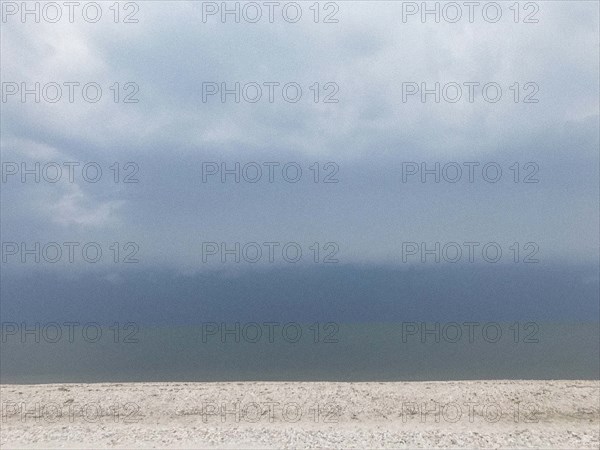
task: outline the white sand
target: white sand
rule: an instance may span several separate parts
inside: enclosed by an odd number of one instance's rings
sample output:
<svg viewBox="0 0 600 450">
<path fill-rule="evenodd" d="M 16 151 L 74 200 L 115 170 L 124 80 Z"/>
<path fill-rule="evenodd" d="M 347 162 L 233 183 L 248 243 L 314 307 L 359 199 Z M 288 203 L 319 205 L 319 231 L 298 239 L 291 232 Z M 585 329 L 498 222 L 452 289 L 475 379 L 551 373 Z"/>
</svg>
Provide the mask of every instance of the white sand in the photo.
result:
<svg viewBox="0 0 600 450">
<path fill-rule="evenodd" d="M 246 382 L 242 383 L 161 383 L 0 385 L 2 408 L 1 447 L 7 449 L 30 448 L 284 448 L 458 448 L 600 448 L 600 381 L 460 381 L 454 382 L 335 383 Z"/>
</svg>

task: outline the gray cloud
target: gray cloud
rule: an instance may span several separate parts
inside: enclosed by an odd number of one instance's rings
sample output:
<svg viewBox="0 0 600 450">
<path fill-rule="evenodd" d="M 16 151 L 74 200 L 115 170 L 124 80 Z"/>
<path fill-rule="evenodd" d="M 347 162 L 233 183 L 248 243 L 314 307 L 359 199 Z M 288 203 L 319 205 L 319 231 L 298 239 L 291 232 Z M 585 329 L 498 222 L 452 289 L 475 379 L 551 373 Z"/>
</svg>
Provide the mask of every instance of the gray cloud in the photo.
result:
<svg viewBox="0 0 600 450">
<path fill-rule="evenodd" d="M 96 81 L 105 88 L 101 102 L 20 103 L 12 100 L 2 104 L 2 161 L 96 161 L 106 169 L 116 161 L 138 163 L 140 183 L 130 185 L 110 183 L 108 168 L 101 183 L 19 183 L 13 178 L 2 186 L 2 241 L 134 241 L 140 244 L 142 263 L 193 271 L 207 268 L 198 262 L 202 242 L 295 241 L 304 243 L 337 241 L 342 262 L 398 262 L 401 241 L 465 241 L 538 242 L 543 261 L 598 261 L 598 18 L 593 3 L 543 3 L 538 24 L 486 23 L 439 24 L 401 21 L 399 4 L 340 3 L 339 24 L 296 23 L 222 24 L 216 21 L 203 24 L 198 4 L 153 2 L 141 4 L 140 24 L 87 23 L 35 24 L 7 23 L 2 26 L 3 82 Z M 401 167 L 403 162 L 496 161 L 506 170 L 500 183 L 401 183 Z M 300 183 L 201 183 L 202 162 L 299 162 L 305 170 Z M 402 81 L 427 82 L 495 81 L 503 85 L 503 99 L 494 105 L 477 96 L 475 103 L 402 102 Z M 297 81 L 305 93 L 300 102 L 221 103 L 216 97 L 202 103 L 202 81 L 233 82 Z M 338 184 L 311 184 L 309 165 L 334 161 L 340 166 Z M 113 103 L 108 86 L 117 81 L 139 84 L 139 104 Z M 318 81 L 339 84 L 339 103 L 313 103 L 309 86 Z M 539 84 L 539 104 L 514 103 L 509 88 L 514 82 Z M 512 183 L 509 165 L 537 162 L 540 182 L 535 184 Z"/>
</svg>

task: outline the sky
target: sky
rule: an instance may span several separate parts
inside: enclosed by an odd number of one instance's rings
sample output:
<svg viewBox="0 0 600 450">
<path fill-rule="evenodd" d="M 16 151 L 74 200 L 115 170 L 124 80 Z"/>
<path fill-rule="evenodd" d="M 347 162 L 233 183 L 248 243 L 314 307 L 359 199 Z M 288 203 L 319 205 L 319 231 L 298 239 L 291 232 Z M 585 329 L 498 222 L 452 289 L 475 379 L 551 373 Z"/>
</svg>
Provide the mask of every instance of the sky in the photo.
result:
<svg viewBox="0 0 600 450">
<path fill-rule="evenodd" d="M 236 24 L 234 16 L 205 15 L 216 3 L 150 1 L 121 10 L 116 24 L 109 2 L 101 2 L 102 18 L 90 23 L 76 10 L 71 24 L 66 9 L 57 23 L 10 14 L 4 1 L 1 28 L 2 93 L 1 114 L 1 182 L 2 269 L 8 273 L 37 270 L 65 272 L 96 271 L 117 279 L 128 267 L 166 269 L 183 274 L 261 267 L 324 264 L 419 266 L 438 263 L 421 250 L 440 245 L 440 264 L 491 264 L 481 250 L 488 244 L 503 251 L 499 263 L 524 265 L 528 254 L 539 265 L 583 264 L 597 267 L 599 252 L 599 75 L 598 8 L 596 2 L 535 2 L 540 11 L 521 9 L 517 24 L 509 2 L 500 2 L 503 17 L 493 24 L 476 10 L 471 23 L 465 15 L 455 23 L 403 14 L 403 2 L 320 2 L 318 23 L 308 1 L 298 3 L 303 15 L 296 23 L 276 9 L 271 23 L 262 1 L 262 19 L 251 24 L 252 10 Z M 98 263 L 87 262 L 79 250 L 91 241 L 103 250 Z M 98 102 L 86 101 L 80 88 L 94 82 L 103 90 Z M 30 254 L 21 263 L 21 244 L 47 250 L 38 264 Z M 30 174 L 21 179 L 22 164 L 31 169 L 40 164 L 40 182 Z M 32 89 L 40 82 L 40 102 L 29 93 L 22 102 L 21 87 Z M 420 89 L 432 89 L 440 83 L 440 102 L 431 93 L 422 98 Z M 231 90 L 240 84 L 239 103 L 231 93 L 221 98 L 222 86 Z M 432 172 L 422 180 L 423 162 L 429 170 L 439 165 L 439 183 Z M 54 260 L 52 242 L 60 244 L 62 256 Z M 52 104 L 56 85 L 62 86 L 62 98 Z M 72 103 L 65 82 L 76 82 Z M 65 242 L 76 242 L 72 263 Z M 50 183 L 57 166 L 63 168 L 60 180 Z M 240 169 L 222 179 L 222 164 L 230 170 Z M 474 243 L 473 263 L 467 255 L 469 241 Z M 98 182 L 92 182 L 97 166 L 103 171 Z M 302 253 L 298 263 L 290 263 L 299 247 Z M 73 182 L 69 180 L 66 162 L 73 166 Z M 501 97 L 494 103 L 495 86 L 501 87 Z M 453 103 L 457 87 L 462 89 L 462 97 Z M 85 94 L 94 97 L 93 85 Z"/>
</svg>

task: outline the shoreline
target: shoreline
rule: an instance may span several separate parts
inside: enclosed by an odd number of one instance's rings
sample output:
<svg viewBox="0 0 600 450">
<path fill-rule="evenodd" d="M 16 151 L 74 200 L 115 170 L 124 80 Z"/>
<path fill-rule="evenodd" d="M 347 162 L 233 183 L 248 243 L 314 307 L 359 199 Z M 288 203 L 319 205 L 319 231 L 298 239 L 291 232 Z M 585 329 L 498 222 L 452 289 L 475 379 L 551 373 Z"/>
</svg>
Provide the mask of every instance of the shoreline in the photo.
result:
<svg viewBox="0 0 600 450">
<path fill-rule="evenodd" d="M 350 382 L 206 382 L 2 384 L 0 388 L 2 407 L 1 448 L 224 448 L 445 448 L 449 447 L 558 448 L 598 448 L 600 443 L 600 380 L 467 380 L 463 381 Z"/>
</svg>

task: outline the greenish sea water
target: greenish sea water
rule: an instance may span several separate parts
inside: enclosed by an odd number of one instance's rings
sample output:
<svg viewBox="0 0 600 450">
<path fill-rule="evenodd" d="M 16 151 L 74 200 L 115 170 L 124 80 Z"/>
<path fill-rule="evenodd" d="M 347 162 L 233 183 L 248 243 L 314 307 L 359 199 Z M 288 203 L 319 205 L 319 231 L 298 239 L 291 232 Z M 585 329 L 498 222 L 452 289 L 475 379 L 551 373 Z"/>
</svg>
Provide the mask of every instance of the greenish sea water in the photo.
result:
<svg viewBox="0 0 600 450">
<path fill-rule="evenodd" d="M 600 336 L 598 323 L 504 323 L 482 322 L 473 325 L 405 323 L 309 324 L 274 325 L 254 324 L 210 324 L 180 327 L 149 327 L 120 324 L 115 327 L 103 327 L 100 338 L 95 327 L 89 328 L 85 337 L 80 327 L 69 336 L 65 327 L 61 327 L 61 336 L 51 327 L 22 336 L 19 330 L 4 327 L 0 347 L 0 382 L 7 383 L 176 381 L 236 381 L 253 380 L 276 381 L 378 381 L 500 379 L 600 379 Z"/>
</svg>

